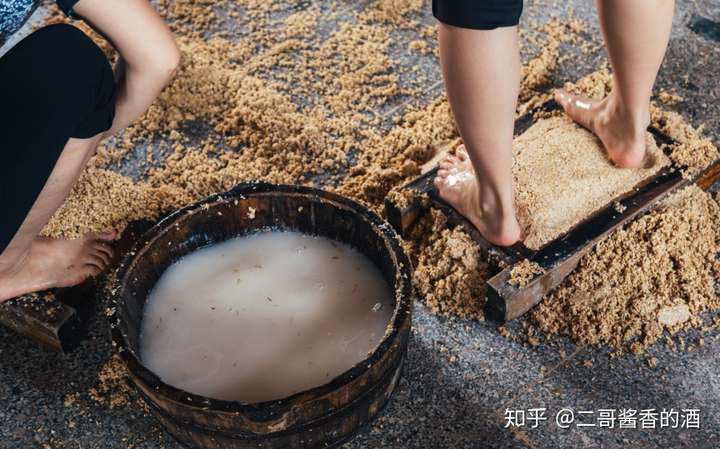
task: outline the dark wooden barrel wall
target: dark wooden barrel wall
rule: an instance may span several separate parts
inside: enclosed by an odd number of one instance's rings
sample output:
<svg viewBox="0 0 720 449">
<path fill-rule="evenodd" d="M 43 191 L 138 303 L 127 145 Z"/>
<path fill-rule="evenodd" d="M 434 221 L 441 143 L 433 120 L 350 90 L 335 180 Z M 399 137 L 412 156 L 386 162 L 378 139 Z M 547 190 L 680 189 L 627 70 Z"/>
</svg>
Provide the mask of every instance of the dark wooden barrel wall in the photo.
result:
<svg viewBox="0 0 720 449">
<path fill-rule="evenodd" d="M 189 447 L 208 448 L 326 448 L 342 443 L 373 418 L 388 400 L 400 375 L 410 331 L 412 303 L 411 266 L 394 231 L 375 214 L 356 203 L 336 195 L 305 187 L 249 183 L 175 212 L 146 233 L 122 263 L 114 296 L 116 312 L 111 319 L 113 338 L 130 372 L 130 378 L 155 415 L 178 440 Z M 327 384 L 281 400 L 255 404 L 221 401 L 190 394 L 165 384 L 154 374 L 142 366 L 138 357 L 140 324 L 146 296 L 168 266 L 193 250 L 228 239 L 264 229 L 287 229 L 326 237 L 350 244 L 371 259 L 380 268 L 388 283 L 396 287 L 395 312 L 385 337 L 375 352 L 366 360 Z"/>
</svg>

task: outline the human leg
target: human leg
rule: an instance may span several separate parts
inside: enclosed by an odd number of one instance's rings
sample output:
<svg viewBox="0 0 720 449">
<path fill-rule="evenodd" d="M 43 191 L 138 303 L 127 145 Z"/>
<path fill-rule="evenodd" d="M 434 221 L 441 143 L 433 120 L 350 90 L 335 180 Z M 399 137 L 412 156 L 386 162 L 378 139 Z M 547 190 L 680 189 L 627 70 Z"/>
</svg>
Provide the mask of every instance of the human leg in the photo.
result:
<svg viewBox="0 0 720 449">
<path fill-rule="evenodd" d="M 113 238 L 114 234 L 90 235 L 78 240 L 48 239 L 37 236 L 57 208 L 61 205 L 97 146 L 102 134 L 112 124 L 114 109 L 114 83 L 111 69 L 100 49 L 80 31 L 67 25 L 53 25 L 40 30 L 23 40 L 0 60 L 0 97 L 4 106 L 0 116 L 0 125 L 4 139 L 2 154 L 4 164 L 0 168 L 0 202 L 6 209 L 0 229 L 0 301 L 28 292 L 46 288 L 73 285 L 103 269 L 113 252 L 106 243 Z"/>
<path fill-rule="evenodd" d="M 671 29 L 674 4 L 674 0 L 597 0 L 599 16 L 613 71 L 613 90 L 607 97 L 601 100 L 589 99 L 569 94 L 561 90 L 556 92 L 556 99 L 571 118 L 597 135 L 603 143 L 611 160 L 619 167 L 639 167 L 644 165 L 646 129 L 650 122 L 649 105 L 653 85 L 666 50 Z"/>
<path fill-rule="evenodd" d="M 520 239 L 521 233 L 514 209 L 512 178 L 512 147 L 514 119 L 520 80 L 520 66 L 517 24 L 521 7 L 517 8 L 517 2 L 493 2 L 497 8 L 496 13 L 481 11 L 483 2 L 467 2 L 456 15 L 467 18 L 474 15 L 493 18 L 490 23 L 470 20 L 459 22 L 463 27 L 440 23 L 440 55 L 447 94 L 464 146 L 441 162 L 435 184 L 441 196 L 474 224 L 488 241 L 502 246 L 511 245 Z"/>
</svg>

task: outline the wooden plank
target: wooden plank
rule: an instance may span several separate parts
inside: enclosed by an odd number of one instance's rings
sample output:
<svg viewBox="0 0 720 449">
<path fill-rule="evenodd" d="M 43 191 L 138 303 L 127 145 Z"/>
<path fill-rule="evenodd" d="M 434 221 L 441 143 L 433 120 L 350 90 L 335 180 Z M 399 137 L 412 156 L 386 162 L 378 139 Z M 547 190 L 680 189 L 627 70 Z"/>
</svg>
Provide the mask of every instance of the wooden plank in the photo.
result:
<svg viewBox="0 0 720 449">
<path fill-rule="evenodd" d="M 421 215 L 427 211 L 428 207 L 432 206 L 442 211 L 448 218 L 449 227 L 461 226 L 470 234 L 480 247 L 494 258 L 508 264 L 514 263 L 530 255 L 530 251 L 521 243 L 508 247 L 498 247 L 486 241 L 472 225 L 441 198 L 433 184 L 433 180 L 436 176 L 438 168 L 436 167 L 421 175 L 401 189 L 411 193 L 411 197 L 405 205 L 399 206 L 387 197 L 385 201 L 385 217 L 400 235 L 406 236 L 409 230 Z M 421 201 L 421 197 L 427 197 L 429 201 Z"/>
<path fill-rule="evenodd" d="M 407 236 L 407 232 L 415 223 L 420 216 L 426 212 L 428 205 L 422 200 L 429 192 L 433 190 L 433 181 L 437 172 L 437 165 L 442 158 L 447 154 L 450 149 L 451 142 L 444 142 L 436 147 L 435 155 L 421 167 L 421 174 L 411 182 L 400 188 L 400 191 L 410 193 L 403 203 L 399 204 L 389 197 L 385 197 L 384 204 L 385 217 L 398 233 L 403 236 Z"/>
<path fill-rule="evenodd" d="M 453 141 L 448 141 L 440 144 L 435 147 L 435 153 L 433 157 L 421 166 L 420 174 L 425 174 L 436 168 L 439 163 L 452 149 L 452 145 Z"/>
<path fill-rule="evenodd" d="M 524 246 L 523 242 L 519 242 L 509 247 L 501 247 L 488 242 L 472 224 L 438 196 L 437 192 L 434 190 L 428 193 L 432 201 L 432 205 L 443 212 L 446 216 L 448 225 L 451 228 L 461 226 L 465 232 L 469 234 L 478 245 L 492 260 L 501 261 L 505 264 L 510 265 L 531 256 L 532 252 Z"/>
<path fill-rule="evenodd" d="M 618 202 L 627 209 L 619 214 L 611 204 L 578 225 L 566 235 L 552 242 L 528 259 L 539 264 L 547 272 L 538 276 L 524 287 L 513 286 L 509 282 L 512 266 L 506 268 L 488 281 L 488 315 L 494 319 L 501 321 L 507 321 L 517 318 L 541 301 L 546 294 L 559 285 L 576 266 L 580 259 L 597 244 L 618 228 L 651 209 L 660 201 L 672 193 L 694 182 L 705 191 L 720 179 L 720 160 L 712 164 L 692 180 L 684 179 L 680 170 L 665 170 L 629 194 L 625 196 Z M 656 129 L 650 131 L 666 143 L 669 138 L 663 135 L 659 136 Z"/>
<path fill-rule="evenodd" d="M 714 163 L 697 178 L 696 183 L 698 186 L 704 190 L 710 189 L 720 178 L 720 159 Z"/>
<path fill-rule="evenodd" d="M 59 301 L 57 297 L 58 290 L 25 295 L 0 304 L 0 323 L 20 334 L 30 337 L 40 344 L 52 350 L 59 352 L 69 351 L 76 347 L 81 339 L 81 325 L 79 316 L 76 309 Z"/>
</svg>

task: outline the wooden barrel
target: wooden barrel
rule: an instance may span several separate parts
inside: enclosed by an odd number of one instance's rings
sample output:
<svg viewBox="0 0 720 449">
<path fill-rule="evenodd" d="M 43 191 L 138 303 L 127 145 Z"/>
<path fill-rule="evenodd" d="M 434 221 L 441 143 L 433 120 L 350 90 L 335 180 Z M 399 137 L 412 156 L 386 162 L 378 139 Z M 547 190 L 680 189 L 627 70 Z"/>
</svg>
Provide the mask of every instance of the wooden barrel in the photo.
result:
<svg viewBox="0 0 720 449">
<path fill-rule="evenodd" d="M 388 400 L 398 381 L 408 342 L 412 308 L 411 265 L 394 230 L 376 214 L 357 203 L 338 195 L 306 187 L 257 183 L 246 183 L 175 212 L 146 232 L 123 261 L 119 270 L 113 295 L 114 309 L 110 317 L 113 340 L 129 371 L 130 383 L 134 385 L 153 413 L 175 438 L 188 447 L 225 449 L 234 448 L 328 448 L 341 444 L 377 415 Z M 139 339 L 144 305 L 148 294 L 166 269 L 180 258 L 197 249 L 263 229 L 291 230 L 325 237 L 349 244 L 374 262 L 395 291 L 394 313 L 388 331 L 374 352 L 366 359 L 324 385 L 279 400 L 257 403 L 219 400 L 188 393 L 165 383 L 142 364 L 139 355 Z"/>
</svg>

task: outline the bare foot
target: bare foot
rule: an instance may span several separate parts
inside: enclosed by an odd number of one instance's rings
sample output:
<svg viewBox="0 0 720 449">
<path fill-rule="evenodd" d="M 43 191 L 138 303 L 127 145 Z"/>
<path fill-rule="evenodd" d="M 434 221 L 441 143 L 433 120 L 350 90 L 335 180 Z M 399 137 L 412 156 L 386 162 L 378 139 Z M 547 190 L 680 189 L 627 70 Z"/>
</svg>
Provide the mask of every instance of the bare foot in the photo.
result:
<svg viewBox="0 0 720 449">
<path fill-rule="evenodd" d="M 484 207 L 481 196 L 481 189 L 476 178 L 473 167 L 464 146 L 460 146 L 454 155 L 447 155 L 439 164 L 438 176 L 434 179 L 434 183 L 441 197 L 474 225 L 486 240 L 496 245 L 503 246 L 510 246 L 521 239 L 521 229 L 514 214 L 510 217 L 492 207 Z"/>
<path fill-rule="evenodd" d="M 4 271 L 0 272 L 0 302 L 25 294 L 51 288 L 68 287 L 79 284 L 90 277 L 97 276 L 109 265 L 114 253 L 110 244 L 118 236 L 115 232 L 99 233 L 90 233 L 76 240 L 38 237 L 34 240 L 29 251 L 23 260 L 15 266 Z"/>
<path fill-rule="evenodd" d="M 555 99 L 563 108 L 566 114 L 577 123 L 594 133 L 602 142 L 610 159 L 616 166 L 626 168 L 638 168 L 648 165 L 645 160 L 646 152 L 646 129 L 650 122 L 649 112 L 645 111 L 641 116 L 635 117 L 625 112 L 616 105 L 615 96 L 611 94 L 601 100 L 594 100 L 570 94 L 563 90 L 555 90 Z"/>
</svg>

